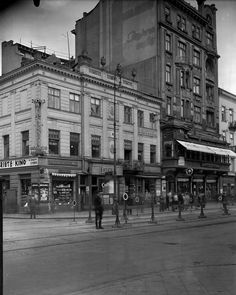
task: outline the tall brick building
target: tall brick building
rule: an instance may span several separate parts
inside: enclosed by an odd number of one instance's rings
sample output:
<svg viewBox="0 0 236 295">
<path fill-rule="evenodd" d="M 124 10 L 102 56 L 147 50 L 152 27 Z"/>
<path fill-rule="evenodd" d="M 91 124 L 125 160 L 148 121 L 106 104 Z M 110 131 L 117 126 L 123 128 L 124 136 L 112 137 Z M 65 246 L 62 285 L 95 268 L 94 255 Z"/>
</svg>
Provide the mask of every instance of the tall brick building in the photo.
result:
<svg viewBox="0 0 236 295">
<path fill-rule="evenodd" d="M 129 1 L 123 0 L 117 1 L 101 0 L 92 11 L 84 14 L 83 18 L 78 20 L 73 31 L 75 35 L 76 45 L 76 56 L 80 55 L 82 51 L 87 51 L 94 64 L 98 66 L 101 58 L 105 57 L 106 63 L 105 68 L 113 71 L 117 63 L 121 63 L 125 70 L 127 77 L 136 72 L 135 78 L 139 83 L 139 88 L 162 98 L 161 122 L 162 142 L 162 172 L 167 182 L 167 190 L 176 191 L 189 191 L 196 194 L 203 190 L 211 200 L 222 188 L 222 176 L 228 173 L 231 160 L 236 155 L 228 147 L 227 143 L 220 138 L 219 131 L 218 65 L 216 18 L 216 5 L 205 5 L 205 0 L 197 0 L 197 8 L 182 0 L 145 0 Z"/>
</svg>

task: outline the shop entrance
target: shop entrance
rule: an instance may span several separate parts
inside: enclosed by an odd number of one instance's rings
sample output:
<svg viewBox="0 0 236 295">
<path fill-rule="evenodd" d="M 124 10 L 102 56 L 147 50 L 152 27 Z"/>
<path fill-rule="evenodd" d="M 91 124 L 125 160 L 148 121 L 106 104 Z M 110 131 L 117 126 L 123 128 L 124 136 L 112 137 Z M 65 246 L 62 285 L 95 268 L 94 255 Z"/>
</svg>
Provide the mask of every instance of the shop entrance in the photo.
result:
<svg viewBox="0 0 236 295">
<path fill-rule="evenodd" d="M 53 202 L 53 206 L 55 211 L 63 211 L 70 210 L 73 204 L 73 181 L 71 180 L 53 180 L 52 185 Z"/>
</svg>

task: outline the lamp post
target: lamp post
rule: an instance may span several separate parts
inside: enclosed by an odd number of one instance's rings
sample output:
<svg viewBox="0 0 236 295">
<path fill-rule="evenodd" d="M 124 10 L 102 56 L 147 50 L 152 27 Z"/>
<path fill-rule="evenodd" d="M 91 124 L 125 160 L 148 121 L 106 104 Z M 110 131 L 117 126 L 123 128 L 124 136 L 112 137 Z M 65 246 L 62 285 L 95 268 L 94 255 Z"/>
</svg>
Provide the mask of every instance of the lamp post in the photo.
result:
<svg viewBox="0 0 236 295">
<path fill-rule="evenodd" d="M 114 134 L 114 200 L 115 204 L 114 209 L 116 217 L 115 224 L 116 228 L 117 227 L 120 225 L 119 214 L 118 200 L 117 191 L 117 180 L 116 161 L 116 79 L 118 76 L 119 80 L 119 85 L 117 86 L 117 90 L 121 85 L 121 65 L 119 64 L 117 64 L 114 77 L 114 102 L 113 100 L 114 106 L 113 104 L 114 112 L 113 130 Z"/>
</svg>

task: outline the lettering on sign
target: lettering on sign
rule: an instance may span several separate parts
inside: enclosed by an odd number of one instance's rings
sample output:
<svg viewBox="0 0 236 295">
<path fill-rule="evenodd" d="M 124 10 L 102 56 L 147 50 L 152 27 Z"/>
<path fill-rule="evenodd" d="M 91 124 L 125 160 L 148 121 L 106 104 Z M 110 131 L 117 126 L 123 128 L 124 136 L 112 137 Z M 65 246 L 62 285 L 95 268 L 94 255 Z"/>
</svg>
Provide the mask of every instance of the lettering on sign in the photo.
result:
<svg viewBox="0 0 236 295">
<path fill-rule="evenodd" d="M 25 158 L 21 159 L 17 159 L 4 161 L 0 161 L 0 169 L 9 168 L 21 167 L 32 166 L 38 165 L 38 158 Z"/>
</svg>

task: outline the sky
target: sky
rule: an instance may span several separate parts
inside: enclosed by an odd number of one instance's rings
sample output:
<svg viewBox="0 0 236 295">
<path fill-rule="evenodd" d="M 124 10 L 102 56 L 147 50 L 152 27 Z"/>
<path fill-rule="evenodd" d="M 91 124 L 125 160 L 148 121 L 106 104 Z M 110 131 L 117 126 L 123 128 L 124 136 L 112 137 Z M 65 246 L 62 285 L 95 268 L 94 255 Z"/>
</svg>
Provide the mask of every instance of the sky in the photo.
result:
<svg viewBox="0 0 236 295">
<path fill-rule="evenodd" d="M 46 46 L 47 53 L 55 53 L 58 57 L 67 58 L 75 54 L 75 47 L 74 36 L 70 31 L 75 28 L 76 21 L 83 16 L 83 12 L 88 12 L 95 7 L 99 0 L 40 0 L 40 6 L 36 8 L 33 4 L 33 0 L 1 0 L 0 7 L 0 42 L 12 40 L 30 47 L 37 47 Z M 215 4 L 217 11 L 217 42 L 218 54 L 220 55 L 218 67 L 219 79 L 219 87 L 236 95 L 236 4 L 236 0 L 207 0 L 205 4 Z M 196 0 L 185 0 L 195 6 L 196 8 Z M 1 48 L 0 50 L 0 70 L 1 68 Z"/>
</svg>

